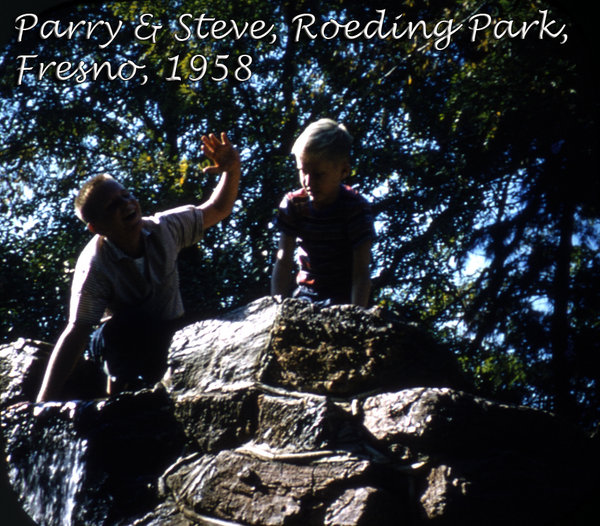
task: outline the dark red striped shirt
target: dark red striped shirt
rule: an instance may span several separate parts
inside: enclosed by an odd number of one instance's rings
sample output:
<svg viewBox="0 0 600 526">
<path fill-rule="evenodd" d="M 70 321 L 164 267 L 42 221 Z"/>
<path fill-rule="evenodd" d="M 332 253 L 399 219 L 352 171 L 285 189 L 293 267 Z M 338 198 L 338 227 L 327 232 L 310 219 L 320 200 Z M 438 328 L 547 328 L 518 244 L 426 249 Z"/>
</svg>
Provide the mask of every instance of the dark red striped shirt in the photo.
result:
<svg viewBox="0 0 600 526">
<path fill-rule="evenodd" d="M 343 184 L 337 200 L 325 208 L 317 210 L 313 206 L 305 190 L 301 189 L 286 194 L 279 207 L 277 219 L 277 225 L 283 233 L 296 238 L 298 246 L 298 261 L 300 269 L 296 279 L 297 283 L 311 288 L 321 295 L 332 296 L 349 296 L 352 285 L 352 264 L 353 250 L 363 242 L 374 239 L 375 235 L 372 212 L 369 202 L 355 190 Z"/>
</svg>

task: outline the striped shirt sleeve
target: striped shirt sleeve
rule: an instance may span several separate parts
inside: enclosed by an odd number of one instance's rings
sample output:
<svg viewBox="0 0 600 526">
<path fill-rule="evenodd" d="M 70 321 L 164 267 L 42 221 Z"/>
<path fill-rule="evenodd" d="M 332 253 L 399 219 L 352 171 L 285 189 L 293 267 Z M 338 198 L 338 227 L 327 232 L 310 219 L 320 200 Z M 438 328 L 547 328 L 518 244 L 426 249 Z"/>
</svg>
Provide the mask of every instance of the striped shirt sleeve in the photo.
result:
<svg viewBox="0 0 600 526">
<path fill-rule="evenodd" d="M 78 260 L 73 277 L 69 310 L 69 322 L 95 325 L 99 323 L 108 305 L 111 294 L 111 285 L 97 269 L 92 260 L 95 252 L 96 244 L 100 242 L 99 238 L 94 238 L 81 254 Z"/>
</svg>

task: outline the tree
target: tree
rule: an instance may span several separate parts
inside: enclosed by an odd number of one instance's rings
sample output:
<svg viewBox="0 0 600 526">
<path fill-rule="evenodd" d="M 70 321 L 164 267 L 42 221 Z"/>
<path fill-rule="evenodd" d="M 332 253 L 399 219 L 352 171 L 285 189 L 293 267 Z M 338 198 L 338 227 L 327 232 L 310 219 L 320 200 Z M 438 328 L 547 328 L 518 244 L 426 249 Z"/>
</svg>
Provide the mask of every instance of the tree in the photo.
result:
<svg viewBox="0 0 600 526">
<path fill-rule="evenodd" d="M 302 126 L 321 116 L 342 119 L 355 137 L 353 174 L 349 182 L 373 197 L 380 235 L 375 248 L 375 301 L 422 321 L 455 348 L 465 368 L 486 394 L 557 410 L 593 425 L 598 419 L 597 345 L 599 309 L 591 288 L 598 278 L 598 179 L 590 176 L 596 145 L 597 100 L 590 87 L 586 48 L 571 20 L 561 10 L 540 1 L 525 3 L 508 0 L 447 2 L 441 0 L 363 3 L 336 0 L 269 3 L 259 0 L 214 5 L 202 0 L 174 0 L 170 2 L 115 2 L 80 4 L 48 13 L 51 20 L 123 23 L 116 40 L 101 49 L 107 33 L 65 41 L 28 34 L 23 42 L 11 42 L 2 56 L 0 90 L 4 144 L 0 157 L 2 184 L 2 260 L 12 273 L 4 281 L 2 328 L 5 339 L 20 335 L 53 340 L 61 328 L 74 256 L 85 241 L 81 224 L 72 218 L 70 201 L 82 180 L 99 171 L 113 172 L 136 191 L 146 212 L 202 199 L 215 183 L 203 177 L 199 138 L 203 132 L 228 129 L 243 155 L 244 171 L 241 193 L 231 221 L 209 231 L 203 243 L 181 256 L 186 306 L 205 316 L 267 294 L 275 241 L 272 218 L 283 192 L 297 184 L 289 147 Z M 18 86 L 17 55 L 38 55 L 31 65 L 60 59 L 145 65 L 131 80 L 57 80 L 50 72 L 37 81 L 31 74 Z M 203 14 L 201 34 L 209 32 L 211 20 L 236 21 L 239 32 L 245 22 L 264 21 L 263 37 L 254 39 L 247 27 L 243 35 L 221 39 L 196 35 L 193 19 Z M 151 25 L 161 26 L 153 40 L 134 37 L 142 12 L 152 15 L 142 35 L 150 35 Z M 564 23 L 568 39 L 537 34 L 545 16 L 556 34 Z M 473 20 L 491 23 L 471 40 Z M 497 32 L 523 28 L 530 28 L 525 38 Z M 473 254 L 481 254 L 484 264 L 469 272 Z M 177 17 L 188 12 L 189 37 Z"/>
</svg>

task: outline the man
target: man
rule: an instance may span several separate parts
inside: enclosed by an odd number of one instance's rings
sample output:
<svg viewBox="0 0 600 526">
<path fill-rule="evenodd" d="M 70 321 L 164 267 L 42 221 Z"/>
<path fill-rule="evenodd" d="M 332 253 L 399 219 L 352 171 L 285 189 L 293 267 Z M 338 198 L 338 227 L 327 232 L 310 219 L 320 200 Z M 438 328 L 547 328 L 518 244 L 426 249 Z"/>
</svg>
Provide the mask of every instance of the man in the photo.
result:
<svg viewBox="0 0 600 526">
<path fill-rule="evenodd" d="M 220 139 L 212 134 L 202 137 L 202 151 L 214 164 L 204 169 L 204 173 L 222 173 L 219 183 L 209 199 L 199 206 L 184 206 L 148 217 L 142 217 L 139 203 L 131 193 L 108 174 L 97 176 L 83 186 L 75 201 L 76 213 L 88 226 L 88 230 L 95 235 L 79 256 L 73 280 L 68 324 L 58 340 L 50 357 L 37 400 L 39 402 L 56 399 L 86 348 L 92 334 L 91 351 L 92 358 L 104 363 L 109 379 L 107 391 L 112 394 L 126 387 L 139 387 L 152 384 L 161 378 L 166 368 L 166 357 L 172 334 L 184 312 L 178 283 L 177 258 L 179 250 L 197 243 L 206 229 L 221 221 L 230 214 L 237 195 L 241 171 L 239 155 L 223 132 Z M 112 317 L 93 332 L 106 310 Z"/>
</svg>

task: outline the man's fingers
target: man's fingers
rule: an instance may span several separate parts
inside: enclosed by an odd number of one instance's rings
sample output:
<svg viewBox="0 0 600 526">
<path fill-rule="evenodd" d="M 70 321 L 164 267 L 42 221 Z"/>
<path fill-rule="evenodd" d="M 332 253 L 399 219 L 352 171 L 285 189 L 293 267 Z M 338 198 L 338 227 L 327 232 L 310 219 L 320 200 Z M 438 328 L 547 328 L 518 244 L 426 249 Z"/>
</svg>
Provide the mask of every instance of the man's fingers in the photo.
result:
<svg viewBox="0 0 600 526">
<path fill-rule="evenodd" d="M 207 136 L 206 135 L 202 136 L 203 148 L 204 153 L 208 152 L 213 153 L 217 150 L 223 148 L 228 148 L 232 146 L 225 132 L 221 132 L 221 140 L 216 136 L 212 133 Z"/>
<path fill-rule="evenodd" d="M 214 134 L 207 135 L 209 136 L 204 135 L 201 139 L 203 143 L 203 149 L 208 149 L 206 150 L 214 151 L 219 142 L 214 135 Z"/>
<path fill-rule="evenodd" d="M 220 173 L 229 162 L 232 154 L 235 156 L 236 152 L 228 138 L 226 132 L 221 132 L 220 139 L 213 133 L 201 136 L 202 144 L 201 149 L 204 154 L 216 164 L 204 168 L 203 172 L 207 174 Z"/>
</svg>

